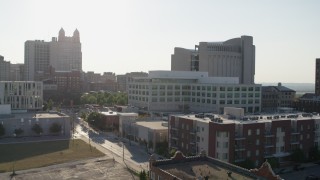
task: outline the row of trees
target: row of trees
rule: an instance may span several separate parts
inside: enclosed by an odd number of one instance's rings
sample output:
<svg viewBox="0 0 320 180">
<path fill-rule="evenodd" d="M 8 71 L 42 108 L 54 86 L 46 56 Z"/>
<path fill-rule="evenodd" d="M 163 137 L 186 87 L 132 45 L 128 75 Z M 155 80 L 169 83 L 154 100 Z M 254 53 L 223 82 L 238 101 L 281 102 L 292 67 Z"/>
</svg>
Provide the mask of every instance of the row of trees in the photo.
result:
<svg viewBox="0 0 320 180">
<path fill-rule="evenodd" d="M 127 98 L 127 94 L 125 93 L 119 92 L 115 93 L 103 92 L 95 92 L 93 93 L 87 93 L 82 95 L 80 99 L 81 104 L 96 104 L 109 106 L 117 104 L 118 105 L 125 105 L 128 103 Z"/>
<path fill-rule="evenodd" d="M 50 133 L 55 134 L 60 133 L 62 129 L 62 126 L 58 123 L 53 123 L 50 127 L 49 129 Z M 38 124 L 34 124 L 31 129 L 35 134 L 39 135 L 43 133 L 43 128 Z M 16 128 L 18 129 L 15 129 L 13 133 L 17 136 L 21 136 L 24 132 L 24 130 L 20 128 Z M 0 126 L 0 137 L 5 135 L 6 130 L 5 129 L 3 125 L 1 123 Z"/>
</svg>

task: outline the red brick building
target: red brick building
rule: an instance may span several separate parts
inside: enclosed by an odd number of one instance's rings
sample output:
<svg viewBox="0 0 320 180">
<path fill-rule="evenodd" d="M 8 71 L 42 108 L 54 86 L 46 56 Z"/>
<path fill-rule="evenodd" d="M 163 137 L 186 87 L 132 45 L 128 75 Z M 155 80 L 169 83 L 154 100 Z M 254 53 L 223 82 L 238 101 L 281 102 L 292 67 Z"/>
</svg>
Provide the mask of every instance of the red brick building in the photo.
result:
<svg viewBox="0 0 320 180">
<path fill-rule="evenodd" d="M 320 118 L 319 114 L 311 114 L 301 113 L 299 114 L 259 115 L 243 117 L 237 120 L 233 117 L 221 115 L 176 115 L 170 116 L 169 123 L 169 147 L 179 150 L 185 154 L 191 155 L 195 155 L 204 150 L 208 152 L 208 156 L 232 163 L 239 163 L 248 159 L 252 161 L 256 167 L 262 163 L 265 159 L 274 157 L 278 159 L 280 163 L 287 161 L 292 152 L 297 149 L 301 149 L 304 153 L 304 157 L 308 158 L 310 149 L 314 147 L 319 147 L 320 137 Z"/>
</svg>

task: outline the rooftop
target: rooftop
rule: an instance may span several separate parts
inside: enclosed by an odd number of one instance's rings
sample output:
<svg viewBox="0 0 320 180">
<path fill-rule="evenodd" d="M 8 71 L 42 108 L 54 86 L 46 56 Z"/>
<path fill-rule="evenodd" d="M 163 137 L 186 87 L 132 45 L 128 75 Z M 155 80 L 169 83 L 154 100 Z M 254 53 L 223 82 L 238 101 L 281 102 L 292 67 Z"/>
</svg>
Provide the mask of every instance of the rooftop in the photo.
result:
<svg viewBox="0 0 320 180">
<path fill-rule="evenodd" d="M 42 112 L 32 113 L 28 112 L 30 113 L 22 113 L 12 114 L 5 116 L 0 116 L 0 118 L 25 118 L 23 119 L 32 118 L 42 119 L 49 118 L 53 118 L 70 117 L 65 114 L 56 112 Z"/>
<path fill-rule="evenodd" d="M 262 168 L 250 170 L 242 168 L 238 166 L 212 158 L 207 156 L 203 150 L 200 155 L 196 156 L 191 156 L 187 157 L 183 155 L 180 151 L 177 151 L 172 159 L 156 160 L 154 155 L 152 155 L 149 161 L 151 171 L 158 169 L 164 173 L 171 176 L 172 178 L 179 179 L 187 180 L 202 179 L 258 179 L 281 179 L 280 177 L 275 175 L 267 162 L 263 163 L 262 167 L 270 167 L 268 168 Z"/>
<path fill-rule="evenodd" d="M 167 130 L 168 128 L 167 126 L 163 126 L 164 123 L 168 123 L 164 121 L 137 121 L 136 124 L 141 126 L 146 127 L 150 129 L 159 130 Z"/>
<path fill-rule="evenodd" d="M 207 123 L 212 122 L 226 124 L 234 124 L 232 123 L 239 124 L 262 123 L 275 121 L 288 120 L 305 120 L 316 119 L 320 120 L 320 114 L 318 113 L 303 113 L 299 112 L 301 113 L 289 113 L 269 114 L 249 115 L 241 117 L 240 119 L 237 119 L 231 116 L 207 113 L 194 114 L 184 115 L 174 115 L 176 116 L 188 119 L 190 119 L 198 121 L 207 122 Z"/>
</svg>

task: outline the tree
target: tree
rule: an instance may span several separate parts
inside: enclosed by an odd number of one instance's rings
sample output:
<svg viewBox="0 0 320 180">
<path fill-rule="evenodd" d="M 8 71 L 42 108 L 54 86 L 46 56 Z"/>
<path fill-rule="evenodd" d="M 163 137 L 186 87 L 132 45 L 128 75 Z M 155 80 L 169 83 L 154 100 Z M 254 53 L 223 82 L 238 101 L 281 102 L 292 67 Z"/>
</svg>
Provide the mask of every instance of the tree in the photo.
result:
<svg viewBox="0 0 320 180">
<path fill-rule="evenodd" d="M 19 135 L 23 134 L 24 130 L 20 128 L 16 129 L 15 128 L 14 132 L 17 136 L 21 136 Z"/>
<path fill-rule="evenodd" d="M 251 169 L 254 168 L 254 162 L 250 159 L 246 159 L 246 160 L 236 164 L 239 166 L 247 169 Z"/>
<path fill-rule="evenodd" d="M 164 156 L 167 156 L 168 152 L 168 142 L 166 141 L 162 142 L 160 142 L 156 143 L 156 150 L 155 150 L 157 154 Z"/>
<path fill-rule="evenodd" d="M 4 124 L 0 124 L 0 137 L 5 135 L 5 129 L 3 125 Z"/>
<path fill-rule="evenodd" d="M 320 153 L 317 147 L 315 145 L 314 147 L 310 148 L 309 153 L 309 160 L 311 161 L 315 161 L 320 159 Z"/>
<path fill-rule="evenodd" d="M 292 154 L 291 156 L 293 161 L 299 163 L 303 162 L 304 160 L 304 154 L 302 150 L 300 149 L 295 149 Z"/>
<path fill-rule="evenodd" d="M 139 179 L 142 180 L 147 180 L 147 175 L 145 171 L 146 170 L 141 170 L 143 171 L 140 171 L 139 175 Z"/>
<path fill-rule="evenodd" d="M 56 134 L 60 132 L 61 132 L 62 128 L 62 126 L 58 123 L 53 123 L 50 127 L 50 129 L 49 129 L 51 133 L 56 133 Z"/>
<path fill-rule="evenodd" d="M 269 164 L 270 164 L 272 168 L 278 168 L 279 166 L 279 162 L 277 158 L 273 157 L 272 158 L 268 158 L 267 160 Z"/>
<path fill-rule="evenodd" d="M 41 135 L 39 134 L 43 133 L 43 131 L 42 127 L 38 124 L 34 124 L 32 128 L 32 129 L 37 135 Z"/>
</svg>

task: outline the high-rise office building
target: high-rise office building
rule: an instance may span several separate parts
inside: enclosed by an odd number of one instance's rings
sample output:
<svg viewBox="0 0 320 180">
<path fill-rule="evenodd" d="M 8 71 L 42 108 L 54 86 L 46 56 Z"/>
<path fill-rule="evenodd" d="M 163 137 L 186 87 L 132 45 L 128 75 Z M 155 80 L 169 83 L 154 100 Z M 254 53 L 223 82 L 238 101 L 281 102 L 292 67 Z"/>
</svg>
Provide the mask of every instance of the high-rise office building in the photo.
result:
<svg viewBox="0 0 320 180">
<path fill-rule="evenodd" d="M 29 40 L 25 42 L 25 58 L 24 62 L 25 66 L 25 69 L 24 74 L 25 72 L 24 80 L 31 81 L 40 81 L 44 79 L 49 72 L 49 55 L 50 49 L 49 42 L 46 42 L 42 40 L 29 41 Z"/>
<path fill-rule="evenodd" d="M 194 50 L 181 48 L 175 48 L 174 53 L 171 57 L 171 71 L 195 71 L 208 72 L 210 77 L 239 77 L 240 84 L 254 84 L 255 66 L 255 47 L 253 44 L 253 38 L 250 36 L 241 36 L 240 38 L 236 38 L 232 39 L 222 42 L 200 42 L 199 45 L 196 45 Z"/>
<path fill-rule="evenodd" d="M 4 81 L 9 80 L 10 70 L 10 62 L 8 61 L 4 61 L 4 57 L 0 55 L 0 81 Z"/>
<path fill-rule="evenodd" d="M 317 58 L 316 61 L 316 68 L 315 83 L 315 92 L 316 96 L 320 96 L 320 58 Z"/>
<path fill-rule="evenodd" d="M 41 81 L 48 78 L 51 73 L 51 69 L 54 69 L 56 71 L 82 71 L 82 56 L 80 38 L 79 31 L 76 29 L 74 32 L 72 37 L 65 36 L 65 31 L 61 28 L 59 32 L 58 40 L 56 37 L 53 37 L 51 42 L 46 42 L 42 40 L 28 41 L 25 42 L 25 80 L 34 81 Z"/>
<path fill-rule="evenodd" d="M 65 32 L 62 27 L 59 32 L 59 34 L 58 39 L 54 37 L 52 38 L 52 42 L 50 42 L 50 65 L 57 71 L 82 71 L 82 56 L 80 39 L 80 35 L 78 30 L 76 29 L 71 37 L 65 36 Z"/>
</svg>

